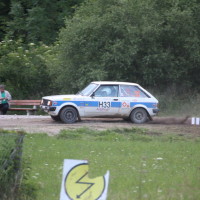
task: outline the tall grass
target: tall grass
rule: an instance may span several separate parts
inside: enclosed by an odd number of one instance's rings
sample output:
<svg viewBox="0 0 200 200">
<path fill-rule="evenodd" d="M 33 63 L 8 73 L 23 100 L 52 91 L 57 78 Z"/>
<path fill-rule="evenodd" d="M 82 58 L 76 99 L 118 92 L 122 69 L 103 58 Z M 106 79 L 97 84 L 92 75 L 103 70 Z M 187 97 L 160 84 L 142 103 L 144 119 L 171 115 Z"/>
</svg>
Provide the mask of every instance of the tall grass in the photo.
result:
<svg viewBox="0 0 200 200">
<path fill-rule="evenodd" d="M 23 135 L 11 134 L 0 133 L 0 199 L 3 200 L 13 199 L 15 198 L 13 197 L 18 195 L 18 187 L 20 182 L 21 174 L 21 155 L 22 151 Z"/>
<path fill-rule="evenodd" d="M 35 195 L 36 188 L 34 184 L 36 183 L 32 182 L 31 184 L 29 177 L 29 174 L 30 168 L 26 158 L 22 159 L 23 140 L 25 133 L 22 131 L 9 131 L 1 130 L 0 128 L 0 199 L 3 200 L 34 200 L 36 199 L 34 195 Z"/>
<path fill-rule="evenodd" d="M 155 90 L 156 89 L 150 89 L 150 90 L 155 96 L 159 101 L 159 105 L 160 111 L 159 115 L 162 116 L 185 116 L 187 115 L 200 117 L 200 103 L 199 105 L 200 99 L 200 93 L 182 88 L 182 87 L 179 88 L 171 86 L 173 87 L 169 87 L 164 91 L 160 92 Z"/>
<path fill-rule="evenodd" d="M 24 148 L 24 157 L 28 157 L 32 164 L 30 169 L 31 177 L 31 181 L 38 185 L 37 200 L 54 200 L 59 198 L 62 174 L 63 159 L 85 159 L 89 161 L 89 173 L 90 177 L 94 177 L 103 175 L 110 169 L 110 181 L 108 193 L 108 200 L 139 200 L 143 199 L 154 200 L 175 200 L 179 199 L 190 200 L 195 200 L 199 198 L 200 194 L 200 173 L 199 168 L 200 158 L 199 154 L 200 144 L 200 138 L 187 138 L 183 136 L 166 135 L 149 135 L 148 131 L 143 129 L 96 131 L 83 128 L 75 131 L 63 130 L 58 137 L 50 137 L 46 135 L 39 134 L 27 135 L 25 139 Z"/>
</svg>

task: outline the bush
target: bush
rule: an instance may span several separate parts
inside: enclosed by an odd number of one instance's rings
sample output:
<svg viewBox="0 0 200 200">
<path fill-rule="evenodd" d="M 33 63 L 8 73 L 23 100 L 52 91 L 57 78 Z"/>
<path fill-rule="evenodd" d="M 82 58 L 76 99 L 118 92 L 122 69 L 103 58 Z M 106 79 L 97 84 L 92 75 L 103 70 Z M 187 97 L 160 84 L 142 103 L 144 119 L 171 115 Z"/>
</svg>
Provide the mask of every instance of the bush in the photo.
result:
<svg viewBox="0 0 200 200">
<path fill-rule="evenodd" d="M 21 99 L 25 98 L 30 99 L 35 99 L 40 98 L 45 94 L 47 94 L 51 87 L 51 79 L 49 74 L 49 70 L 47 66 L 47 56 L 48 58 L 50 53 L 53 58 L 51 47 L 47 46 L 48 45 L 41 44 L 37 46 L 33 43 L 27 44 L 29 45 L 24 45 L 21 40 L 16 41 L 10 40 L 6 40 L 1 42 L 0 43 L 0 47 L 1 51 L 0 54 L 0 81 L 6 84 L 8 89 L 13 97 L 13 98 L 17 99 Z"/>
</svg>

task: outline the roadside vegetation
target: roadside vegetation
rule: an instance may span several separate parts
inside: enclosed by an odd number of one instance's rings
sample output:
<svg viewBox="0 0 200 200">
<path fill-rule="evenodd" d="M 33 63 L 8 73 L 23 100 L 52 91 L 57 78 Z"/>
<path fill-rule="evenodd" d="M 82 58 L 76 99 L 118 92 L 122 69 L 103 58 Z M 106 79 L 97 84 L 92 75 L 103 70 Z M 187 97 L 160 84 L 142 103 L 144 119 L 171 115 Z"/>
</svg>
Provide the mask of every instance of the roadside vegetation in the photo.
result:
<svg viewBox="0 0 200 200">
<path fill-rule="evenodd" d="M 196 117 L 200 117 L 200 107 L 199 103 L 200 101 L 200 97 L 199 93 L 194 91 L 190 91 L 180 92 L 177 87 L 175 88 L 169 88 L 165 90 L 167 91 L 159 92 L 155 90 L 157 89 L 149 89 L 154 96 L 159 100 L 159 107 L 160 111 L 158 115 L 161 116 L 173 116 L 180 117 L 187 116 Z"/>
<path fill-rule="evenodd" d="M 147 199 L 151 200 L 158 199 L 180 199 L 191 200 L 198 199 L 200 194 L 199 187 L 200 187 L 199 164 L 200 160 L 199 155 L 200 142 L 199 138 L 191 138 L 188 136 L 180 136 L 172 134 L 165 135 L 161 133 L 151 133 L 144 129 L 137 128 L 116 130 L 98 131 L 83 128 L 76 130 L 64 130 L 56 137 L 51 137 L 44 134 L 28 134 L 25 139 L 24 146 L 24 152 L 23 156 L 30 161 L 30 182 L 37 185 L 37 200 L 43 200 L 45 199 L 54 200 L 59 198 L 62 176 L 63 159 L 85 159 L 89 161 L 89 174 L 90 178 L 104 175 L 110 169 L 110 181 L 108 193 L 108 200 L 112 200 Z"/>
<path fill-rule="evenodd" d="M 34 200 L 36 196 L 35 193 L 37 184 L 31 183 L 29 181 L 30 177 L 29 176 L 29 171 L 30 167 L 28 162 L 26 158 L 22 159 L 23 147 L 23 141 L 25 134 L 23 131 L 13 132 L 14 131 L 9 131 L 1 130 L 0 128 L 0 199 L 3 200 Z"/>
<path fill-rule="evenodd" d="M 14 99 L 39 99 L 45 95 L 77 92 L 91 81 L 97 80 L 126 81 L 139 83 L 146 88 L 155 89 L 161 95 L 171 88 L 176 88 L 175 95 L 187 100 L 186 92 L 189 96 L 200 92 L 199 68 L 200 64 L 200 27 L 199 22 L 200 4 L 195 0 L 190 1 L 186 0 L 135 0 L 131 1 L 127 0 L 88 0 L 50 1 L 27 1 L 3 0 L 0 4 L 1 15 L 0 26 L 0 82 L 6 84 Z"/>
</svg>

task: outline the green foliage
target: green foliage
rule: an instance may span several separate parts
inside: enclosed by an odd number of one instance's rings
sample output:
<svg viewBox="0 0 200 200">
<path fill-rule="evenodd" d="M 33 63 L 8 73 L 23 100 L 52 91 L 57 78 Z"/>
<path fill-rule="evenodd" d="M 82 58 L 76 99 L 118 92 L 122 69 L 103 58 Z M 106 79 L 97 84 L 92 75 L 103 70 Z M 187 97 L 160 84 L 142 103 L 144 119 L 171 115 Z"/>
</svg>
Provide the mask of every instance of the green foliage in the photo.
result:
<svg viewBox="0 0 200 200">
<path fill-rule="evenodd" d="M 61 0 L 38 0 L 11 0 L 11 6 L 9 15 L 11 19 L 7 24 L 8 26 L 7 31 L 7 35 L 12 38 L 17 38 L 23 39 L 26 43 L 33 42 L 35 43 L 42 42 L 46 44 L 52 44 L 56 39 L 58 34 L 58 30 L 64 25 L 64 18 L 72 15 L 74 11 L 74 7 L 79 5 L 83 0 L 67 0 L 69 1 Z"/>
<path fill-rule="evenodd" d="M 3 199 L 4 199 L 9 196 L 9 193 L 13 186 L 15 172 L 14 174 L 14 161 L 9 158 L 12 150 L 15 145 L 14 140 L 15 139 L 11 137 L 7 137 L 7 138 L 1 134 L 0 137 L 0 169 L 1 167 L 0 174 L 0 198 Z M 2 169 L 6 162 L 9 162 L 9 164 L 4 171 L 4 169 Z"/>
<path fill-rule="evenodd" d="M 0 130 L 0 186 L 0 199 L 3 200 L 35 200 L 36 198 L 37 185 L 36 184 L 31 182 L 30 179 L 30 162 L 28 162 L 28 158 L 23 158 L 22 160 L 22 148 L 23 138 L 25 134 L 23 131 L 19 131 L 15 132 L 11 131 Z"/>
<path fill-rule="evenodd" d="M 1 148 L 0 151 L 0 169 L 1 167 L 0 174 L 0 198 L 4 200 L 6 200 L 12 198 L 12 196 L 17 196 L 18 192 L 18 188 L 20 183 L 21 175 L 21 159 L 22 149 L 23 135 L 12 134 L 2 134 L 1 132 L 0 139 Z"/>
<path fill-rule="evenodd" d="M 17 98 L 39 98 L 45 94 L 73 93 L 78 91 L 90 82 L 96 80 L 111 80 L 136 82 L 146 87 L 155 88 L 162 91 L 173 86 L 187 90 L 195 87 L 195 91 L 200 91 L 200 85 L 199 72 L 200 66 L 200 3 L 196 0 L 103 0 L 90 0 L 86 1 L 82 0 L 54 0 L 50 1 L 46 0 L 12 0 L 8 1 L 2 0 L 0 4 L 1 17 L 0 20 L 0 40 L 5 36 L 14 40 L 4 39 L 0 45 L 1 50 L 0 55 L 0 82 L 5 82 L 12 94 Z M 51 44 L 55 42 L 54 46 L 45 46 L 44 44 Z M 65 26 L 63 29 L 64 23 L 65 18 Z"/>
<path fill-rule="evenodd" d="M 28 46 L 24 46 L 20 40 L 16 41 L 10 40 L 6 40 L 1 42 L 0 41 L 0 46 L 1 50 L 0 55 L 0 81 L 6 84 L 8 89 L 11 93 L 14 99 L 18 99 L 22 98 L 33 99 L 41 98 L 43 95 L 48 93 L 51 84 L 51 80 L 46 62 L 47 57 L 52 54 L 50 46 L 45 45 L 41 44 L 40 46 L 36 46 L 34 43 L 30 43 Z"/>
<path fill-rule="evenodd" d="M 30 176 L 31 169 L 30 166 L 31 166 L 30 159 L 27 157 L 23 157 L 22 170 L 23 178 L 22 176 L 21 184 L 19 188 L 18 195 L 16 198 L 16 200 L 36 200 L 37 198 L 37 194 L 38 188 L 39 190 L 38 184 L 33 181 L 29 180 L 31 179 Z"/>
<path fill-rule="evenodd" d="M 167 83 L 168 86 L 175 84 L 188 88 L 194 86 L 198 89 L 200 81 L 197 76 L 197 71 L 199 70 L 200 60 L 199 54 L 200 50 L 199 25 L 198 16 L 199 4 L 195 1 L 171 1 L 165 0 L 160 3 L 160 1 L 146 0 L 123 1 L 113 0 L 98 0 L 96 1 L 89 1 L 79 8 L 72 19 L 67 19 L 65 28 L 61 30 L 59 39 L 60 43 L 60 58 L 61 62 L 59 71 L 61 72 L 58 78 L 64 89 L 70 92 L 76 91 L 92 80 L 118 80 L 136 82 L 146 86 L 158 86 L 158 89 L 164 89 Z"/>
<path fill-rule="evenodd" d="M 9 10 L 10 0 L 1 0 L 0 3 L 0 41 L 3 40 L 4 37 L 6 33 L 6 25 L 9 20 Z"/>
</svg>

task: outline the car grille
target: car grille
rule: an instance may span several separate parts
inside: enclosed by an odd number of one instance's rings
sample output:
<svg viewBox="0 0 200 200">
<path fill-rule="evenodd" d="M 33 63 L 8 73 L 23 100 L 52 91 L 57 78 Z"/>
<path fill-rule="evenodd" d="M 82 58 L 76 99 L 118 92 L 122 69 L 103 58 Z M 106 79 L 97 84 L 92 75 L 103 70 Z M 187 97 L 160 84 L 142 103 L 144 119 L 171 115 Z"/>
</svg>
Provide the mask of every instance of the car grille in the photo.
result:
<svg viewBox="0 0 200 200">
<path fill-rule="evenodd" d="M 43 99 L 43 101 L 42 105 L 47 106 L 47 104 L 49 100 L 45 99 Z"/>
</svg>

